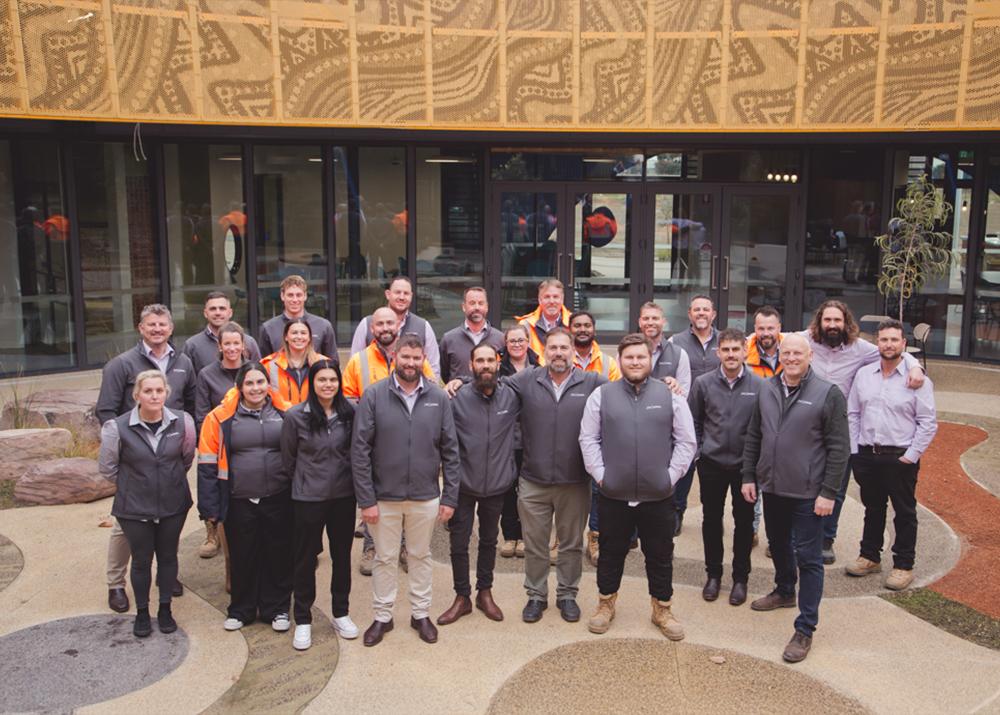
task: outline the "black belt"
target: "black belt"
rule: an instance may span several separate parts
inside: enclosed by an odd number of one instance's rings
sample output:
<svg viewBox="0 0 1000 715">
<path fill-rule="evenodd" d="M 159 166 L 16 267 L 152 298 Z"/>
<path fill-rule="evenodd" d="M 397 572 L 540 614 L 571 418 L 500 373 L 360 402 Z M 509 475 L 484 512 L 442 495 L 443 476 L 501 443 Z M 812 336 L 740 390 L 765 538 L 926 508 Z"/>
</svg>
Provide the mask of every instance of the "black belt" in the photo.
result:
<svg viewBox="0 0 1000 715">
<path fill-rule="evenodd" d="M 900 456 L 904 455 L 908 448 L 896 446 L 874 445 L 859 445 L 859 453 L 866 454 L 881 455 L 896 456 Z"/>
</svg>

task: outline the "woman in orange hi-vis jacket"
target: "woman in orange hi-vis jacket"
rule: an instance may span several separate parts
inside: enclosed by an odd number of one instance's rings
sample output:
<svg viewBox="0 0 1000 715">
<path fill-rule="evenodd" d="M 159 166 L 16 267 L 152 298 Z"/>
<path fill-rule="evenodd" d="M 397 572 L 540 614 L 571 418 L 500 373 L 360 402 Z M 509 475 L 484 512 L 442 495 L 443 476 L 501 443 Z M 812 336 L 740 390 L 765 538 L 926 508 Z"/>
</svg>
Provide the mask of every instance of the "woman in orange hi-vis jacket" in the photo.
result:
<svg viewBox="0 0 1000 715">
<path fill-rule="evenodd" d="M 198 508 L 201 518 L 224 522 L 231 563 L 231 599 L 224 625 L 226 630 L 236 630 L 257 619 L 270 620 L 275 631 L 285 632 L 290 628 L 289 610 L 292 587 L 292 522 L 291 479 L 285 471 L 280 450 L 280 440 L 285 411 L 291 406 L 269 386 L 265 369 L 259 362 L 247 362 L 237 373 L 235 387 L 206 418 L 201 429 L 198 453 Z"/>
<path fill-rule="evenodd" d="M 308 372 L 311 365 L 320 359 L 337 360 L 336 356 L 331 358 L 316 352 L 313 346 L 311 328 L 305 320 L 298 318 L 289 321 L 284 328 L 282 349 L 262 359 L 262 364 L 265 368 L 270 386 L 286 401 L 292 405 L 300 404 L 306 400 L 309 391 Z"/>
</svg>

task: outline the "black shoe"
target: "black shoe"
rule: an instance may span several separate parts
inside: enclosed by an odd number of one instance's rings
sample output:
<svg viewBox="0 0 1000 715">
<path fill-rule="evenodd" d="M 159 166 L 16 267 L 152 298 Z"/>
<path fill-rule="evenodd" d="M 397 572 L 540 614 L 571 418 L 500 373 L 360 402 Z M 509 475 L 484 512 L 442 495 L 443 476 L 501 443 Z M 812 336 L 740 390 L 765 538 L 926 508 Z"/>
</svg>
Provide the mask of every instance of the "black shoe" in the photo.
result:
<svg viewBox="0 0 1000 715">
<path fill-rule="evenodd" d="M 717 600 L 721 586 L 721 579 L 716 577 L 709 576 L 703 588 L 702 595 L 704 600 L 709 602 Z"/>
<path fill-rule="evenodd" d="M 120 613 L 124 613 L 128 611 L 130 607 L 128 596 L 124 588 L 110 588 L 108 594 L 108 606 L 114 611 Z"/>
<path fill-rule="evenodd" d="M 581 616 L 581 612 L 574 599 L 569 598 L 567 599 L 557 600 L 557 606 L 561 612 L 561 616 L 565 621 L 573 623 L 578 622 Z"/>
<path fill-rule="evenodd" d="M 522 612 L 522 620 L 527 623 L 535 623 L 542 619 L 543 611 L 547 609 L 547 602 L 535 599 L 531 599 L 527 603 Z"/>
<path fill-rule="evenodd" d="M 822 548 L 822 559 L 824 565 L 830 565 L 835 563 L 836 557 L 833 548 L 834 540 L 824 538 Z"/>
<path fill-rule="evenodd" d="M 674 532 L 674 537 L 679 536 L 682 530 L 682 526 L 683 522 L 684 512 L 678 511 L 676 514 Z"/>
<path fill-rule="evenodd" d="M 172 615 L 170 604 L 160 604 L 157 616 L 157 622 L 160 633 L 174 633 L 177 629 L 177 624 Z"/>
<path fill-rule="evenodd" d="M 747 599 L 747 584 L 744 582 L 734 582 L 729 597 L 729 601 L 730 605 L 737 606 L 742 605 Z"/>
<path fill-rule="evenodd" d="M 183 596 L 184 591 L 183 584 L 178 580 L 176 580 L 173 587 L 172 592 L 172 597 L 179 597 Z"/>
<path fill-rule="evenodd" d="M 149 613 L 148 608 L 144 609 L 139 609 L 135 618 L 133 629 L 134 636 L 141 638 L 148 637 L 152 631 L 151 619 Z"/>
</svg>

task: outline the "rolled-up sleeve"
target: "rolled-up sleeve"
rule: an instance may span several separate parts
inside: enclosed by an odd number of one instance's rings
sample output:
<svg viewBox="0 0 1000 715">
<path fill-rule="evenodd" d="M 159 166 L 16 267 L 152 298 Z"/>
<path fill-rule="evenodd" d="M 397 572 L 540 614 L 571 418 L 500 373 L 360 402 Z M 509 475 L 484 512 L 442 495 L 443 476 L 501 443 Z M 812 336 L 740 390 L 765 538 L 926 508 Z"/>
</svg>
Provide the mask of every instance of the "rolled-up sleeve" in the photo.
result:
<svg viewBox="0 0 1000 715">
<path fill-rule="evenodd" d="M 101 476 L 112 482 L 116 482 L 119 462 L 120 438 L 117 421 L 112 419 L 104 423 L 101 430 L 101 436 L 98 460 L 98 469 Z"/>
<path fill-rule="evenodd" d="M 697 439 L 692 415 L 686 400 L 683 396 L 672 394 L 673 417 L 672 432 L 673 443 L 671 457 L 668 471 L 672 486 L 676 484 L 686 473 L 694 458 L 697 450 Z"/>
<path fill-rule="evenodd" d="M 586 470 L 599 485 L 603 481 L 605 469 L 601 447 L 601 435 L 600 414 L 602 389 L 598 388 L 591 393 L 587 400 L 581 420 L 579 442 Z"/>
</svg>

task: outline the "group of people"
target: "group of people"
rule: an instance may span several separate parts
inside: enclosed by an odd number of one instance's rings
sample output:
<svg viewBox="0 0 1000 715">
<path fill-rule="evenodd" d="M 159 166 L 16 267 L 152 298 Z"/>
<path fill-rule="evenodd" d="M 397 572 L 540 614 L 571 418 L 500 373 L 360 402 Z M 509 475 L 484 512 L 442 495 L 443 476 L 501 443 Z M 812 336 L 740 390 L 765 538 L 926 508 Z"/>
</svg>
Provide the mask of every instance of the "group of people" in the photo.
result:
<svg viewBox="0 0 1000 715">
<path fill-rule="evenodd" d="M 501 557 L 524 557 L 525 623 L 538 622 L 549 605 L 549 567 L 556 566 L 555 606 L 568 623 L 582 619 L 578 599 L 584 551 L 597 568 L 598 602 L 586 625 L 593 633 L 606 633 L 614 620 L 626 557 L 637 546 L 644 556 L 653 623 L 668 639 L 681 640 L 685 631 L 673 608 L 673 539 L 680 532 L 694 473 L 698 473 L 706 575 L 702 597 L 717 600 L 724 572 L 723 515 L 728 493 L 735 524 L 729 604 L 744 604 L 761 509 L 776 579 L 773 591 L 749 604 L 758 611 L 797 606 L 800 611 L 782 657 L 792 663 L 806 658 L 816 628 L 824 578 L 852 465 L 866 510 L 859 556 L 845 570 L 858 578 L 880 571 L 888 501 L 895 511 L 894 567 L 885 585 L 899 589 L 912 583 L 916 533 L 915 488 L 919 463 L 936 430 L 932 385 L 906 348 L 903 325 L 889 320 L 877 327 L 877 346 L 863 339 L 847 305 L 831 299 L 819 307 L 807 331 L 783 334 L 778 311 L 766 306 L 755 313 L 753 334 L 718 328 L 711 298 L 696 295 L 688 306 L 689 327 L 667 338 L 664 311 L 655 302 L 642 305 L 636 332 L 622 337 L 615 357 L 600 349 L 592 313 L 566 309 L 562 283 L 550 278 L 539 284 L 538 307 L 503 332 L 489 325 L 486 289 L 469 287 L 461 300 L 465 320 L 437 341 L 430 323 L 411 312 L 412 286 L 406 277 L 393 278 L 386 291 L 387 304 L 359 323 L 342 372 L 330 323 L 305 311 L 307 285 L 294 275 L 280 285 L 285 311 L 262 325 L 258 344 L 235 323 L 225 294 L 211 293 L 205 302 L 206 329 L 174 351 L 169 309 L 148 305 L 139 317 L 140 344 L 106 364 L 97 411 L 103 423 L 100 467 L 117 485 L 108 570 L 109 606 L 128 611 L 123 575 L 131 553 L 136 637 L 150 635 L 151 563 L 156 556 L 160 631 L 177 629 L 169 604 L 182 591 L 177 572 L 177 541 L 192 499 L 185 475 L 198 452 L 197 511 L 207 527 L 201 557 L 226 553 L 226 582 L 231 598 L 224 628 L 233 631 L 259 619 L 283 633 L 294 623 L 293 648 L 309 649 L 318 557 L 327 533 L 332 563 L 331 595 L 334 629 L 345 639 L 361 635 L 349 614 L 352 539 L 364 536 L 360 571 L 372 576 L 374 618 L 362 640 L 374 647 L 393 629 L 398 567 L 407 569 L 412 629 L 427 643 L 437 642 L 438 630 L 479 609 L 491 621 L 505 618 L 493 595 L 493 573 L 502 529 Z M 433 621 L 431 539 L 437 522 L 448 527 L 455 598 Z M 473 600 L 468 546 L 478 518 L 478 549 Z"/>
</svg>

